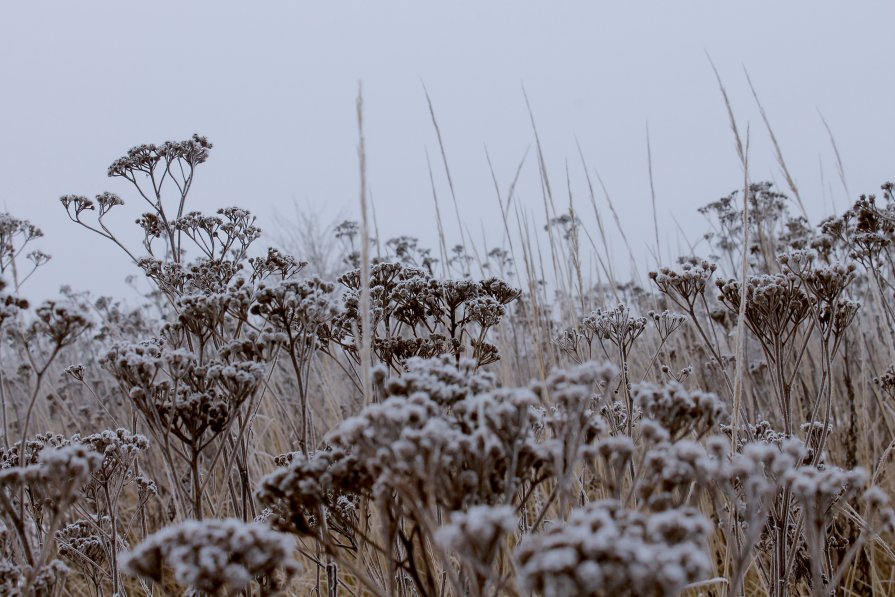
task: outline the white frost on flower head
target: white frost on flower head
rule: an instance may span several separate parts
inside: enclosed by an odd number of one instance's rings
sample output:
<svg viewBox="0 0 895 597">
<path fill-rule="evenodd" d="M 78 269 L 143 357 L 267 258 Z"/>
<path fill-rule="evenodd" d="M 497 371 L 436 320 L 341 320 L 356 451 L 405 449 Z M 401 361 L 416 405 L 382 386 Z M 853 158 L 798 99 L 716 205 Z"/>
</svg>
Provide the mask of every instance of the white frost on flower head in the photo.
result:
<svg viewBox="0 0 895 597">
<path fill-rule="evenodd" d="M 459 559 L 466 583 L 472 583 L 475 588 L 470 594 L 477 595 L 490 594 L 489 585 L 501 575 L 495 573 L 494 567 L 502 548 L 507 542 L 507 538 L 519 525 L 519 520 L 514 507 L 508 505 L 498 506 L 480 506 L 472 506 L 467 512 L 458 511 L 452 514 L 448 523 L 438 529 L 435 534 L 435 540 L 450 556 Z"/>
<path fill-rule="evenodd" d="M 680 383 L 675 381 L 661 386 L 649 383 L 636 384 L 633 389 L 634 403 L 642 409 L 643 416 L 660 424 L 667 430 L 674 441 L 691 433 L 700 437 L 712 431 L 726 416 L 726 404 L 712 393 L 686 390 Z"/>
<path fill-rule="evenodd" d="M 294 542 L 289 536 L 274 531 L 262 524 L 244 522 L 237 519 L 196 521 L 190 520 L 167 527 L 151 535 L 123 558 L 123 569 L 129 573 L 156 581 L 161 581 L 163 567 L 171 568 L 177 582 L 207 593 L 218 594 L 223 591 L 236 591 L 245 587 L 254 579 L 262 576 L 269 577 L 280 570 L 285 575 L 278 583 L 284 583 L 301 569 L 293 558 Z"/>
<path fill-rule="evenodd" d="M 704 544 L 713 527 L 696 509 L 684 508 L 649 514 L 623 508 L 618 502 L 607 500 L 593 503 L 572 511 L 568 522 L 556 526 L 543 533 L 527 537 L 516 551 L 522 589 L 551 597 L 570 595 L 588 596 L 601 594 L 638 595 L 674 595 L 687 584 L 705 577 L 712 567 Z"/>
<path fill-rule="evenodd" d="M 519 519 L 513 506 L 473 506 L 466 512 L 459 511 L 451 514 L 450 522 L 438 529 L 435 534 L 435 540 L 445 551 L 447 556 L 459 561 L 465 582 L 472 590 L 467 589 L 467 593 L 473 595 L 488 595 L 495 591 L 491 588 L 500 576 L 494 569 L 494 565 L 507 542 L 507 538 L 519 525 Z"/>
<path fill-rule="evenodd" d="M 552 370 L 544 383 L 534 383 L 531 388 L 539 398 L 546 411 L 543 421 L 546 432 L 544 446 L 550 455 L 554 471 L 560 479 L 564 491 L 568 490 L 571 479 L 571 472 L 588 450 L 588 446 L 605 431 L 606 423 L 598 408 L 599 394 L 619 372 L 611 363 L 586 362 L 571 368 Z"/>
<path fill-rule="evenodd" d="M 456 512 L 452 514 L 449 523 L 439 528 L 435 535 L 438 542 L 446 549 L 477 558 L 493 555 L 494 544 L 513 531 L 518 525 L 518 519 L 515 510 L 512 506 L 473 506 L 466 512 Z"/>
<path fill-rule="evenodd" d="M 359 460 L 367 476 L 374 480 L 373 492 L 377 495 L 398 491 L 422 503 L 439 505 L 455 510 L 482 503 L 497 503 L 513 492 L 520 477 L 545 464 L 546 458 L 534 438 L 536 395 L 526 389 L 493 389 L 494 376 L 475 371 L 470 363 L 450 364 L 444 357 L 427 360 L 410 360 L 408 372 L 383 385 L 388 397 L 380 403 L 367 406 L 358 415 L 346 419 L 327 435 L 326 442 L 352 454 Z"/>
<path fill-rule="evenodd" d="M 408 359 L 405 364 L 406 370 L 400 377 L 389 379 L 386 383 L 385 389 L 389 396 L 408 396 L 417 392 L 423 392 L 432 400 L 440 405 L 451 405 L 469 396 L 489 391 L 495 387 L 496 381 L 494 374 L 477 368 L 475 360 L 463 358 L 457 365 L 448 355 L 436 358 L 424 359 L 416 357 Z"/>
</svg>

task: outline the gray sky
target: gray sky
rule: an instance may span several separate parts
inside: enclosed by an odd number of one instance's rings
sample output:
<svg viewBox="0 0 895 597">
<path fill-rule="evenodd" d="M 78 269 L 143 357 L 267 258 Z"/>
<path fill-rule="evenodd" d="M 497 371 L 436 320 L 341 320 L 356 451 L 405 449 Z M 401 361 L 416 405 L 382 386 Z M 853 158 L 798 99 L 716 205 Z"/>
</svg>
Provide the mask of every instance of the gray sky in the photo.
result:
<svg viewBox="0 0 895 597">
<path fill-rule="evenodd" d="M 25 295 L 50 296 L 60 284 L 119 294 L 123 277 L 135 270 L 110 246 L 69 222 L 57 200 L 61 194 L 118 191 L 129 204 L 110 220 L 128 228 L 143 209 L 122 181 L 105 178 L 107 165 L 132 145 L 205 134 L 216 146 L 196 182 L 192 207 L 200 210 L 235 204 L 254 210 L 262 227 L 270 228 L 276 208 L 289 213 L 293 199 L 329 218 L 356 213 L 358 183 L 354 103 L 359 79 L 363 80 L 370 184 L 383 237 L 413 233 L 434 247 L 434 213 L 424 152 L 438 153 L 420 81 L 429 88 L 443 133 L 463 219 L 477 235 L 483 226 L 499 239 L 496 202 L 483 148 L 487 145 L 504 192 L 532 136 L 521 90 L 523 83 L 531 100 L 553 182 L 565 194 L 565 160 L 569 160 L 573 192 L 587 227 L 594 229 L 574 140 L 578 137 L 590 165 L 598 168 L 644 261 L 652 234 L 644 125 L 649 120 L 663 251 L 678 249 L 672 212 L 693 237 L 705 229 L 695 209 L 742 184 L 724 107 L 704 52 L 709 51 L 723 76 L 742 128 L 751 127 L 753 178 L 783 180 L 741 68 L 747 66 L 813 218 L 848 200 L 836 174 L 832 149 L 817 112 L 820 108 L 836 135 L 851 193 L 875 192 L 883 181 L 895 177 L 894 37 L 891 30 L 895 9 L 893 2 L 774 1 L 582 2 L 458 1 L 442 2 L 117 2 L 19 2 L 6 5 L 0 27 L 0 209 L 32 220 L 48 234 L 38 246 L 55 258 L 25 286 Z M 530 155 L 516 198 L 537 216 L 543 215 L 535 162 Z M 449 235 L 457 238 L 442 168 L 434 162 Z"/>
</svg>

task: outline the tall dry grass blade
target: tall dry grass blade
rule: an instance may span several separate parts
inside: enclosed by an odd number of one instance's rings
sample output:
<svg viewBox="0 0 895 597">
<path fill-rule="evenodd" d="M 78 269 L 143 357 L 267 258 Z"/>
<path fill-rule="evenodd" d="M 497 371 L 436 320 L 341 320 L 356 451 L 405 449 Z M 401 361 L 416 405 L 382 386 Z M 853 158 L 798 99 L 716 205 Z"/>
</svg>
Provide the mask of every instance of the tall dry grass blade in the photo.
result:
<svg viewBox="0 0 895 597">
<path fill-rule="evenodd" d="M 553 215 L 555 216 L 556 212 L 555 206 L 553 202 L 553 197 L 552 190 L 547 173 L 547 169 L 540 139 L 533 113 L 527 93 L 523 85 L 522 91 L 529 117 L 535 139 L 536 148 L 538 157 L 539 168 L 541 173 L 546 190 L 547 197 L 550 201 Z"/>
<path fill-rule="evenodd" d="M 469 239 L 469 243 L 468 247 L 464 247 L 464 253 L 468 258 L 468 249 L 471 248 L 473 254 L 472 256 L 475 260 L 478 266 L 481 277 L 485 278 L 484 265 L 484 261 L 482 255 L 483 254 L 487 255 L 487 244 L 482 247 L 484 253 L 480 253 L 473 236 L 467 225 L 464 226 L 466 230 L 466 234 Z M 465 272 L 470 274 L 471 277 L 471 272 Z"/>
<path fill-rule="evenodd" d="M 707 58 L 713 71 L 719 86 L 729 119 L 729 123 L 733 132 L 737 154 L 740 160 L 742 166 L 745 162 L 745 153 L 741 137 L 739 133 L 729 97 L 725 86 L 724 86 L 719 73 L 710 55 L 706 52 Z"/>
<path fill-rule="evenodd" d="M 363 103 L 362 86 L 359 82 L 356 104 L 357 121 L 359 137 L 358 153 L 360 181 L 361 241 L 361 286 L 360 290 L 361 332 L 360 360 L 364 406 L 372 403 L 372 357 L 371 348 L 372 336 L 370 311 L 371 305 L 370 280 L 370 263 L 369 230 L 367 203 L 367 183 L 365 141 L 363 123 Z"/>
<path fill-rule="evenodd" d="M 496 196 L 501 214 L 501 219 L 505 236 L 501 243 L 504 241 L 509 245 L 512 263 L 517 280 L 521 279 L 519 275 L 518 262 L 511 233 L 508 224 L 508 217 L 509 203 L 518 177 L 527 154 L 527 150 L 520 163 L 517 168 L 515 176 L 509 188 L 506 208 L 503 203 L 495 171 L 487 147 L 485 147 L 486 158 L 491 176 L 495 187 Z"/>
<path fill-rule="evenodd" d="M 743 188 L 743 210 L 742 221 L 743 235 L 742 239 L 743 245 L 740 279 L 740 302 L 737 317 L 737 330 L 735 358 L 736 362 L 734 385 L 734 398 L 732 426 L 732 432 L 733 450 L 736 445 L 743 389 L 745 347 L 745 323 L 747 276 L 749 264 L 748 259 L 749 228 L 749 198 L 750 191 L 748 153 L 749 145 L 749 128 L 747 127 L 743 166 L 744 177 Z"/>
<path fill-rule="evenodd" d="M 652 212 L 654 227 L 654 231 L 656 247 L 657 261 L 658 266 L 662 266 L 662 256 L 660 243 L 658 221 L 657 216 L 656 197 L 653 172 L 653 168 L 651 148 L 651 142 L 649 130 L 649 125 L 647 120 L 646 125 L 646 139 L 647 147 L 648 169 L 651 196 Z"/>
<path fill-rule="evenodd" d="M 440 210 L 439 202 L 428 150 L 425 150 L 426 161 L 432 192 L 435 209 L 437 227 L 439 238 L 439 248 L 441 257 L 442 269 L 442 276 L 448 277 L 447 265 L 448 267 L 448 253 L 442 220 Z"/>
<path fill-rule="evenodd" d="M 672 212 L 671 216 L 672 220 L 675 224 L 681 237 L 683 238 L 688 247 L 689 256 L 695 256 L 696 251 L 695 246 L 689 238 L 684 230 L 675 215 Z"/>
<path fill-rule="evenodd" d="M 466 243 L 463 227 L 453 181 L 449 167 L 441 131 L 437 121 L 432 101 L 425 84 L 423 84 L 423 88 L 427 103 L 431 119 L 436 135 L 444 168 L 452 198 L 456 218 L 460 236 L 460 244 L 465 247 Z"/>
<path fill-rule="evenodd" d="M 503 264 L 501 264 L 500 276 L 504 277 L 508 274 L 515 275 L 515 279 L 521 283 L 522 279 L 519 272 L 518 260 L 512 236 L 508 222 L 509 203 L 528 151 L 528 147 L 518 166 L 509 188 L 507 206 L 504 206 L 496 173 L 486 144 L 484 150 L 501 216 L 501 220 L 504 231 L 504 236 L 499 246 L 505 243 L 509 246 L 509 253 L 511 260 L 512 273 L 503 271 Z M 514 371 L 521 371 L 519 339 L 519 333 L 514 319 L 511 318 L 507 320 L 515 350 L 510 353 L 509 358 L 502 358 L 500 362 L 501 374 L 504 379 L 510 379 Z M 527 317 L 527 308 L 525 302 L 522 303 L 523 317 Z M 483 225 L 483 243 L 485 233 Z"/>
<path fill-rule="evenodd" d="M 606 263 L 604 267 L 608 267 L 607 275 L 616 301 L 620 303 L 617 292 L 617 282 L 612 265 L 612 258 L 609 250 L 607 236 L 602 217 L 598 208 L 592 180 L 588 171 L 587 166 L 580 144 L 576 136 L 575 141 L 588 187 L 589 197 L 594 213 L 600 234 Z M 599 260 L 598 252 L 597 256 Z"/>
<path fill-rule="evenodd" d="M 382 259 L 381 238 L 378 225 L 377 212 L 376 212 L 374 195 L 372 190 L 368 193 L 369 199 L 369 204 L 373 222 L 374 240 L 375 240 L 377 257 L 378 259 Z"/>
<path fill-rule="evenodd" d="M 622 225 L 619 216 L 606 186 L 598 170 L 595 167 L 594 173 L 606 198 L 611 214 L 628 252 L 631 267 L 632 277 L 636 280 L 640 280 L 640 276 L 635 257 L 630 243 Z"/>
<path fill-rule="evenodd" d="M 846 194 L 846 199 L 850 201 L 851 195 L 849 190 L 841 157 L 835 137 L 828 123 L 819 108 L 817 108 L 818 114 L 827 132 L 835 155 L 837 167 L 837 172 Z"/>
<path fill-rule="evenodd" d="M 535 343 L 538 348 L 543 344 L 543 333 L 540 303 L 540 292 L 537 275 L 534 268 L 530 235 L 527 221 L 523 223 L 523 217 L 517 204 L 515 210 L 516 220 L 523 256 L 523 262 L 526 274 L 529 300 L 522 303 L 524 308 L 524 313 L 530 327 L 535 333 Z M 536 350 L 538 370 L 538 380 L 546 380 L 548 365 L 541 350 Z"/>
<path fill-rule="evenodd" d="M 736 449 L 738 435 L 744 372 L 742 360 L 745 344 L 746 277 L 748 269 L 748 202 L 749 196 L 748 157 L 747 148 L 742 141 L 728 94 L 718 71 L 709 54 L 706 54 L 719 86 L 729 119 L 729 123 L 735 138 L 735 146 L 744 174 L 743 215 L 743 240 L 740 285 L 739 309 L 737 317 L 736 336 L 736 364 L 734 384 L 734 402 L 733 406 L 731 434 L 732 449 Z"/>
<path fill-rule="evenodd" d="M 577 217 L 575 213 L 573 202 L 573 196 L 568 165 L 568 160 L 565 164 L 566 182 L 568 191 L 570 223 L 570 236 L 569 240 L 572 266 L 574 269 L 578 285 L 578 289 L 579 301 L 581 306 L 582 314 L 586 313 L 586 307 L 583 277 L 581 269 L 578 232 Z"/>
<path fill-rule="evenodd" d="M 551 221 L 557 217 L 557 213 L 542 146 L 533 113 L 527 93 L 523 85 L 522 91 L 535 139 L 535 143 L 538 159 L 540 181 L 541 185 L 542 199 L 544 206 L 545 222 L 549 243 L 552 264 L 558 289 L 568 292 L 571 283 L 566 281 L 565 270 L 559 262 L 557 244 Z"/>
<path fill-rule="evenodd" d="M 523 167 L 530 149 L 530 144 L 526 149 L 518 165 L 513 179 L 508 189 L 506 205 L 506 213 L 508 214 L 513 199 L 515 195 L 515 189 Z"/>
<path fill-rule="evenodd" d="M 591 266 L 590 270 L 594 271 L 598 279 L 598 287 L 603 288 L 600 285 L 602 282 L 601 270 L 603 275 L 607 276 L 607 280 L 610 280 L 607 265 L 599 254 L 599 250 L 593 237 L 584 225 L 579 225 L 578 227 L 584 234 L 587 238 L 590 245 L 593 250 L 593 254 L 591 256 Z M 615 298 L 618 299 L 617 289 L 613 287 L 612 291 Z M 593 266 L 593 260 L 595 257 L 598 267 Z"/>
<path fill-rule="evenodd" d="M 747 69 L 743 66 L 744 72 L 751 91 L 755 100 L 774 147 L 777 160 L 782 170 L 788 186 L 792 192 L 806 221 L 810 221 L 808 214 L 797 186 L 786 164 L 779 144 L 768 118 L 765 110 L 753 85 Z"/>
</svg>

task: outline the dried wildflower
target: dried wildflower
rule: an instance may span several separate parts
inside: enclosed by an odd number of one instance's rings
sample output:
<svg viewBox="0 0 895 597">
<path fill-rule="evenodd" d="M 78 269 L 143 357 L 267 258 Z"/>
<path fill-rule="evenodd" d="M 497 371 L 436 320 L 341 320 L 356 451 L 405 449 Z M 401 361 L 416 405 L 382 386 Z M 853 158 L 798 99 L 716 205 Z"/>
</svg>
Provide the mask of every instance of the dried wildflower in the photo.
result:
<svg viewBox="0 0 895 597">
<path fill-rule="evenodd" d="M 334 286 L 317 278 L 301 279 L 288 279 L 274 285 L 260 285 L 255 292 L 252 313 L 263 317 L 273 328 L 286 334 L 291 341 L 304 343 L 315 341 L 319 330 L 335 317 L 337 309 L 332 297 Z"/>
<path fill-rule="evenodd" d="M 451 515 L 449 522 L 438 529 L 435 534 L 435 539 L 444 549 L 460 558 L 466 582 L 475 596 L 488 594 L 489 585 L 494 583 L 495 575 L 493 568 L 495 561 L 509 535 L 519 526 L 517 514 L 512 506 L 473 506 L 466 512 L 456 512 Z"/>
<path fill-rule="evenodd" d="M 0 511 L 18 530 L 31 522 L 41 529 L 46 523 L 50 529 L 57 528 L 66 512 L 80 497 L 80 492 L 102 460 L 100 455 L 83 445 L 70 444 L 43 449 L 39 452 L 35 463 L 22 466 L 14 466 L 0 470 L 0 492 L 4 498 L 0 500 Z M 31 553 L 36 546 L 32 546 L 32 539 L 19 532 L 19 539 L 24 553 Z M 18 505 L 20 497 L 25 497 L 20 510 Z M 28 562 L 35 561 L 29 555 Z"/>
<path fill-rule="evenodd" d="M 362 462 L 345 448 L 330 448 L 308 455 L 293 453 L 277 459 L 281 467 L 261 480 L 256 490 L 256 495 L 261 503 L 269 508 L 268 519 L 276 528 L 298 534 L 316 536 L 320 529 L 321 520 L 325 518 L 328 525 L 347 538 L 353 540 L 352 528 L 357 518 L 356 511 L 360 496 L 370 494 L 373 482 Z"/>
<path fill-rule="evenodd" d="M 111 177 L 119 176 L 128 179 L 133 179 L 136 173 L 151 174 L 161 162 L 166 170 L 177 161 L 182 161 L 189 166 L 193 167 L 206 161 L 212 145 L 206 138 L 194 134 L 191 139 L 180 142 L 167 141 L 160 146 L 145 144 L 131 148 L 126 155 L 111 164 L 107 173 Z"/>
<path fill-rule="evenodd" d="M 234 207 L 217 209 L 217 216 L 208 216 L 196 211 L 188 213 L 171 222 L 174 228 L 192 240 L 193 242 L 207 258 L 213 261 L 222 261 L 228 258 L 234 262 L 238 262 L 244 259 L 250 245 L 260 236 L 261 230 L 254 225 L 255 219 L 249 211 Z"/>
<path fill-rule="evenodd" d="M 653 510 L 666 510 L 692 502 L 691 492 L 698 492 L 717 481 L 719 475 L 723 474 L 725 464 L 718 455 L 700 444 L 690 440 L 680 440 L 672 443 L 666 440 L 651 447 L 645 454 L 639 471 L 640 477 L 637 487 L 639 498 Z"/>
<path fill-rule="evenodd" d="M 22 447 L 22 442 L 18 442 L 7 448 L 0 448 L 0 469 L 34 464 L 38 461 L 40 454 L 44 449 L 61 447 L 71 444 L 70 439 L 60 434 L 50 433 L 36 434 L 24 442 L 24 451 Z"/>
<path fill-rule="evenodd" d="M 748 203 L 748 236 L 750 240 L 749 246 L 742 246 L 744 216 L 740 207 L 743 200 L 739 198 L 742 189 L 735 190 L 730 194 L 699 209 L 700 213 L 712 223 L 713 232 L 704 236 L 722 253 L 727 256 L 733 270 L 736 271 L 734 254 L 739 250 L 754 258 L 754 264 L 763 266 L 766 271 L 769 264 L 759 262 L 760 258 L 768 253 L 772 255 L 776 253 L 776 241 L 783 232 L 781 226 L 787 219 L 786 195 L 775 191 L 771 182 L 750 183 L 746 196 Z"/>
<path fill-rule="evenodd" d="M 82 364 L 68 366 L 64 371 L 64 373 L 70 376 L 74 379 L 80 382 L 84 382 L 84 373 L 85 369 Z"/>
<path fill-rule="evenodd" d="M 449 353 L 458 363 L 468 343 L 479 366 L 498 360 L 496 348 L 485 340 L 489 329 L 495 327 L 506 313 L 506 305 L 516 299 L 519 293 L 500 280 L 491 278 L 478 282 L 467 280 L 436 280 L 427 270 L 398 263 L 377 263 L 370 271 L 372 343 L 373 351 L 380 361 L 398 370 L 410 356 L 432 356 Z M 342 276 L 339 280 L 347 289 L 342 298 L 342 312 L 334 319 L 328 337 L 357 360 L 358 350 L 354 337 L 360 329 L 361 318 L 359 310 L 360 272 L 356 270 Z"/>
<path fill-rule="evenodd" d="M 240 407 L 255 391 L 262 381 L 265 369 L 263 365 L 250 361 L 200 363 L 193 353 L 183 350 L 162 349 L 155 343 L 136 344 L 116 344 L 102 362 L 122 384 L 138 409 L 142 412 L 149 427 L 159 434 L 172 433 L 184 442 L 201 450 L 211 438 L 225 429 Z"/>
<path fill-rule="evenodd" d="M 28 301 L 10 294 L 2 293 L 6 286 L 6 282 L 0 277 L 0 328 L 8 321 L 14 321 L 22 310 L 27 309 L 29 305 Z"/>
<path fill-rule="evenodd" d="M 30 566 L 23 566 L 18 571 L 19 578 L 16 584 L 9 584 L 12 588 L 9 594 L 13 597 L 22 597 L 34 595 L 43 596 L 49 596 L 64 595 L 66 580 L 70 572 L 69 568 L 60 560 L 54 559 L 35 572 Z M 0 588 L 4 588 L 3 584 L 0 584 Z"/>
<path fill-rule="evenodd" d="M 254 398 L 264 379 L 267 364 L 249 360 L 234 359 L 229 345 L 225 359 L 214 358 L 207 360 L 188 350 L 163 348 L 160 342 L 145 342 L 140 344 L 116 343 L 100 361 L 114 376 L 141 415 L 145 424 L 159 445 L 170 445 L 171 439 L 176 438 L 189 458 L 192 496 L 192 508 L 195 516 L 201 516 L 203 487 L 200 477 L 199 456 L 221 434 L 229 430 L 232 422 L 242 411 L 244 404 Z"/>
<path fill-rule="evenodd" d="M 892 400 L 895 400 L 895 364 L 891 364 L 887 368 L 885 372 L 880 376 L 873 378 L 873 382 L 878 385 L 887 397 Z"/>
<path fill-rule="evenodd" d="M 102 461 L 93 474 L 95 482 L 101 485 L 130 472 L 137 457 L 149 448 L 149 441 L 145 436 L 132 433 L 122 428 L 114 430 L 107 430 L 84 437 L 77 436 L 72 439 L 102 455 Z"/>
<path fill-rule="evenodd" d="M 289 255 L 283 254 L 278 250 L 271 247 L 264 258 L 250 258 L 248 261 L 253 270 L 252 277 L 253 282 L 264 280 L 270 276 L 277 275 L 281 281 L 294 277 L 307 265 L 307 261 L 300 261 Z"/>
<path fill-rule="evenodd" d="M 4 272 L 12 263 L 16 256 L 23 251 L 25 245 L 38 238 L 43 237 L 43 232 L 27 220 L 16 218 L 5 212 L 0 212 L 0 273 Z"/>
<path fill-rule="evenodd" d="M 704 578 L 711 569 L 711 563 L 705 548 L 705 541 L 712 527 L 703 516 L 693 509 L 682 509 L 652 514 L 646 514 L 626 509 L 615 501 L 601 501 L 573 510 L 567 522 L 552 527 L 546 532 L 527 537 L 516 551 L 522 588 L 550 597 L 565 595 L 674 595 L 687 584 Z"/>
<path fill-rule="evenodd" d="M 652 321 L 656 328 L 660 341 L 664 342 L 676 331 L 689 320 L 688 316 L 666 310 L 659 313 L 652 311 L 648 312 L 647 317 Z"/>
<path fill-rule="evenodd" d="M 107 556 L 105 539 L 103 535 L 108 532 L 109 520 L 101 521 L 102 527 L 95 521 L 90 521 L 81 519 L 69 524 L 58 531 L 56 537 L 60 556 L 64 558 L 77 570 L 89 578 L 93 579 L 95 584 L 102 574 L 103 567 L 107 564 Z"/>
<path fill-rule="evenodd" d="M 713 394 L 699 391 L 688 391 L 675 381 L 661 386 L 646 383 L 635 385 L 633 391 L 635 405 L 641 408 L 644 416 L 657 422 L 667 429 L 673 442 L 691 433 L 699 439 L 713 430 L 723 421 L 727 411 L 726 404 Z"/>
<path fill-rule="evenodd" d="M 662 268 L 657 272 L 650 272 L 649 277 L 658 287 L 660 291 L 671 299 L 674 303 L 690 312 L 695 308 L 696 303 L 704 294 L 707 285 L 717 268 L 716 264 L 705 261 L 693 263 L 684 263 L 679 273 L 669 268 Z"/>
<path fill-rule="evenodd" d="M 268 586 L 262 594 L 273 595 L 286 587 L 290 578 L 301 569 L 293 557 L 294 546 L 290 537 L 275 532 L 262 524 L 245 522 L 235 519 L 197 521 L 191 520 L 165 528 L 151 535 L 125 556 L 123 566 L 128 573 L 159 582 L 164 568 L 171 568 L 176 582 L 213 595 L 242 590 L 255 580 Z M 281 578 L 271 582 L 275 574 L 282 574 Z"/>
<path fill-rule="evenodd" d="M 385 383 L 383 390 L 387 395 L 409 397 L 418 392 L 424 393 L 432 400 L 443 407 L 452 406 L 465 398 L 492 390 L 497 386 L 494 374 L 475 369 L 475 363 L 470 360 L 463 360 L 458 364 L 452 363 L 449 358 L 440 357 L 431 359 L 409 359 L 406 364 L 406 371 L 397 377 L 391 378 Z"/>
<path fill-rule="evenodd" d="M 46 338 L 58 349 L 71 345 L 79 336 L 92 327 L 92 325 L 81 311 L 68 305 L 59 304 L 54 301 L 46 301 L 34 310 L 36 318 L 30 325 L 27 331 L 27 339 L 33 339 Z"/>
<path fill-rule="evenodd" d="M 77 221 L 81 214 L 85 211 L 90 211 L 95 209 L 95 205 L 94 202 L 86 197 L 77 195 L 65 195 L 60 198 L 60 201 L 73 220 Z"/>
<path fill-rule="evenodd" d="M 547 434 L 543 443 L 545 451 L 550 455 L 552 471 L 557 477 L 563 498 L 568 499 L 575 467 L 588 452 L 588 448 L 605 430 L 606 424 L 599 412 L 598 401 L 609 382 L 618 372 L 612 364 L 589 362 L 566 370 L 557 369 L 551 372 L 544 384 L 534 384 L 533 389 L 546 409 L 541 422 Z"/>
<path fill-rule="evenodd" d="M 646 324 L 646 317 L 633 317 L 627 306 L 619 305 L 613 309 L 609 310 L 598 309 L 582 320 L 582 325 L 590 329 L 597 338 L 608 340 L 625 354 L 629 353 L 634 342 L 644 331 Z"/>
<path fill-rule="evenodd" d="M 790 471 L 786 476 L 786 480 L 790 487 L 794 496 L 807 507 L 809 506 L 815 516 L 825 517 L 833 502 L 841 498 L 847 499 L 858 494 L 867 481 L 867 473 L 862 469 L 855 469 L 847 471 L 836 467 L 819 468 L 802 466 Z"/>
<path fill-rule="evenodd" d="M 773 342 L 775 338 L 784 338 L 790 335 L 797 326 L 808 317 L 810 303 L 797 278 L 794 274 L 750 276 L 747 281 L 746 290 L 746 322 L 752 332 L 763 342 Z M 731 279 L 727 281 L 717 280 L 716 284 L 720 290 L 720 300 L 731 312 L 738 313 L 740 300 L 740 282 Z"/>
<path fill-rule="evenodd" d="M 879 532 L 884 532 L 891 533 L 895 532 L 895 511 L 891 504 L 891 499 L 888 494 L 877 486 L 871 486 L 864 493 L 862 497 L 869 510 L 868 523 Z"/>
</svg>

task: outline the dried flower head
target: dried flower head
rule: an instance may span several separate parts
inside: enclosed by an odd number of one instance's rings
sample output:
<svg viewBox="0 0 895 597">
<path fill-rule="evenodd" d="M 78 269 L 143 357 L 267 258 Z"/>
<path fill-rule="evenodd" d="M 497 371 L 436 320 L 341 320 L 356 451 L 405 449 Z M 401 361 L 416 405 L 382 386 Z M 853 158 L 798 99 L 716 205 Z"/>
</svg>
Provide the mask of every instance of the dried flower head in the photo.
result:
<svg viewBox="0 0 895 597">
<path fill-rule="evenodd" d="M 235 519 L 219 520 L 189 520 L 163 529 L 149 536 L 124 557 L 123 566 L 128 573 L 159 582 L 164 568 L 172 569 L 175 580 L 179 583 L 213 595 L 242 590 L 254 580 L 270 585 L 269 579 L 278 573 L 284 575 L 272 585 L 278 590 L 269 590 L 263 593 L 270 595 L 285 587 L 292 576 L 301 569 L 293 558 L 294 544 L 288 536 L 278 533 L 259 523 L 248 523 Z"/>
</svg>

